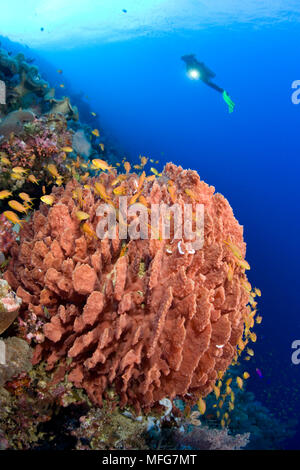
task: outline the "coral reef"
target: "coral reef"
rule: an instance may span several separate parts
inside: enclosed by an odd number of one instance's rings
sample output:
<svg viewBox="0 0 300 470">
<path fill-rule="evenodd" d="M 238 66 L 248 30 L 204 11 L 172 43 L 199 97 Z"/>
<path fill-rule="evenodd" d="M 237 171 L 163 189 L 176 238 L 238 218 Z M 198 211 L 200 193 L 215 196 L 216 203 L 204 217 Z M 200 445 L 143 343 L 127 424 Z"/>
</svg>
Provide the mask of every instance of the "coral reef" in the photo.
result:
<svg viewBox="0 0 300 470">
<path fill-rule="evenodd" d="M 15 319 L 17 317 L 22 300 L 18 297 L 17 297 L 8 284 L 4 279 L 0 279 L 0 334 L 4 332 L 11 324 Z"/>
<path fill-rule="evenodd" d="M 64 97 L 61 99 L 54 99 L 55 92 L 44 79 L 40 76 L 38 67 L 31 64 L 27 61 L 24 55 L 20 53 L 13 57 L 9 55 L 6 50 L 0 48 L 0 79 L 6 83 L 7 91 L 7 103 L 3 106 L 6 113 L 21 108 L 25 109 L 29 108 L 39 114 L 47 112 L 52 113 L 63 113 L 67 119 L 78 119 L 78 111 L 76 107 L 72 106 L 68 97 Z"/>
<path fill-rule="evenodd" d="M 25 185 L 31 186 L 31 191 L 36 191 L 36 185 L 39 180 L 48 185 L 52 184 L 58 178 L 49 171 L 48 164 L 56 165 L 61 177 L 66 181 L 73 177 L 72 166 L 74 166 L 74 160 L 70 154 L 66 155 L 64 148 L 72 145 L 72 131 L 68 129 L 66 120 L 63 115 L 55 114 L 42 116 L 22 125 L 22 131 L 16 135 L 15 133 L 11 134 L 9 140 L 0 142 L 0 186 L 13 191 L 18 190 Z M 13 170 L 14 166 L 24 168 L 23 172 L 16 175 Z M 78 175 L 83 174 L 83 170 L 79 166 L 76 169 Z M 29 179 L 33 176 L 35 178 L 33 182 Z"/>
<path fill-rule="evenodd" d="M 145 179 L 129 172 L 123 176 L 121 185 L 129 198 L 143 196 L 145 203 L 202 203 L 205 208 L 205 240 L 203 249 L 190 254 L 183 240 L 160 239 L 127 240 L 126 253 L 120 240 L 99 239 L 94 235 L 99 218 L 95 211 L 107 200 L 116 205 L 118 201 L 112 182 L 117 176 L 114 172 L 102 173 L 98 180 L 92 180 L 84 188 L 74 180 L 64 188 L 54 188 L 52 195 L 55 200 L 52 208 L 42 205 L 20 232 L 20 245 L 16 244 L 11 249 L 12 259 L 4 276 L 24 302 L 23 319 L 32 312 L 45 321 L 44 329 L 45 341 L 36 346 L 34 359 L 35 363 L 45 357 L 50 370 L 59 361 L 62 376 L 67 373 L 68 380 L 85 389 L 93 403 L 101 404 L 108 387 L 112 386 L 121 398 L 121 407 L 131 403 L 138 413 L 142 407 L 146 412 L 163 398 L 181 397 L 192 403 L 211 392 L 219 372 L 225 371 L 236 355 L 236 347 L 251 313 L 248 303 L 250 293 L 242 286 L 246 279 L 244 263 L 240 259 L 245 253 L 242 230 L 225 198 L 201 180 L 196 172 L 167 164 L 160 178 Z M 85 211 L 89 218 L 83 225 L 76 217 L 78 210 Z M 238 251 L 238 257 L 229 249 L 226 241 Z M 136 195 L 137 186 L 141 187 Z"/>
<path fill-rule="evenodd" d="M 119 409 L 111 406 L 109 402 L 104 402 L 103 408 L 91 408 L 87 415 L 80 417 L 80 427 L 71 433 L 77 438 L 76 450 L 99 450 L 114 449 L 139 450 L 147 448 L 145 438 L 147 426 L 144 420 L 133 420 L 121 413 Z"/>
</svg>

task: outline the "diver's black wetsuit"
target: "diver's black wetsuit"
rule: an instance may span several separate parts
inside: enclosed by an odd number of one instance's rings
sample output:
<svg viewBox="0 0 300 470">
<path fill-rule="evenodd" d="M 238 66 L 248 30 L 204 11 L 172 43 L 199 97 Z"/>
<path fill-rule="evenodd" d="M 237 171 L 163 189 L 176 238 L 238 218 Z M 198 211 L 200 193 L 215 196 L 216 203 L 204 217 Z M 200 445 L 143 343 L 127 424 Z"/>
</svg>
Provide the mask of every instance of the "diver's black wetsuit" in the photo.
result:
<svg viewBox="0 0 300 470">
<path fill-rule="evenodd" d="M 194 54 L 189 54 L 191 55 L 186 55 L 181 57 L 182 60 L 186 63 L 187 71 L 188 72 L 193 70 L 197 70 L 199 73 L 199 79 L 200 79 L 206 84 L 217 91 L 223 94 L 224 90 L 224 89 L 220 87 L 211 81 L 212 80 L 210 79 L 215 77 L 215 75 L 203 62 L 199 62 L 196 58 Z"/>
</svg>

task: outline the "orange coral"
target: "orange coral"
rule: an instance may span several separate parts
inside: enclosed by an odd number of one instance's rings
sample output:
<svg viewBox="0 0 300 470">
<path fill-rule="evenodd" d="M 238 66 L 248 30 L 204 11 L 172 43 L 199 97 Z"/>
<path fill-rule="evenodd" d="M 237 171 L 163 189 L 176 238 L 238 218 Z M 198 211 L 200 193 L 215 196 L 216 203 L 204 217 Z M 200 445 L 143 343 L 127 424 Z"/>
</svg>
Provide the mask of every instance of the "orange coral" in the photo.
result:
<svg viewBox="0 0 300 470">
<path fill-rule="evenodd" d="M 167 164 L 161 176 L 156 181 L 144 179 L 141 193 L 147 203 L 197 202 L 204 204 L 205 212 L 204 248 L 192 254 L 185 250 L 182 255 L 171 240 L 127 240 L 127 252 L 122 247 L 122 240 L 99 240 L 84 231 L 76 215 L 77 210 L 87 211 L 90 230 L 96 231 L 98 219 L 96 208 L 104 202 L 93 188 L 94 179 L 84 189 L 76 182 L 69 183 L 65 188 L 54 188 L 55 201 L 52 208 L 43 204 L 21 231 L 21 241 L 12 248 L 12 259 L 5 277 L 23 300 L 26 309 L 44 317 L 45 342 L 36 346 L 35 361 L 46 358 L 50 369 L 60 362 L 60 374 L 68 373 L 68 377 L 76 386 L 85 388 L 93 402 L 100 404 L 107 388 L 113 386 L 120 397 L 122 407 L 127 403 L 146 410 L 165 397 L 172 399 L 177 395 L 194 403 L 198 397 L 207 395 L 213 388 L 219 371 L 225 371 L 236 354 L 236 346 L 242 334 L 245 320 L 250 313 L 247 306 L 248 294 L 241 284 L 246 280 L 244 267 L 235 262 L 235 256 L 224 241 L 228 240 L 244 255 L 243 230 L 234 217 L 231 207 L 225 198 L 201 180 L 196 172 Z M 100 180 L 105 189 L 105 198 L 117 206 L 112 180 L 118 175 L 102 173 Z M 128 173 L 121 181 L 130 198 L 136 193 L 138 175 Z M 51 316 L 50 320 L 46 318 L 42 307 L 46 307 Z M 82 196 L 78 199 L 76 189 L 81 188 Z M 228 278 L 229 266 L 233 274 Z M 172 185 L 172 196 L 167 189 Z M 184 251 L 184 239 L 181 246 Z"/>
</svg>

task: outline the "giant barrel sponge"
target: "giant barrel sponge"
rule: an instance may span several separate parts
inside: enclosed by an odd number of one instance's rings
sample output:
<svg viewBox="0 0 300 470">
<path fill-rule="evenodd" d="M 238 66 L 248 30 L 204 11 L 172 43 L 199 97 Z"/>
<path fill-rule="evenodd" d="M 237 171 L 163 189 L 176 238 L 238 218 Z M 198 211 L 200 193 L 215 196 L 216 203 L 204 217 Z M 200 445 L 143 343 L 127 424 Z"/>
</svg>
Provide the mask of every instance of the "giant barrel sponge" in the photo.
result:
<svg viewBox="0 0 300 470">
<path fill-rule="evenodd" d="M 158 177 L 146 178 L 129 172 L 121 177 L 114 171 L 102 173 L 98 180 L 92 179 L 83 187 L 76 181 L 69 182 L 66 187 L 53 188 L 54 202 L 51 208 L 44 203 L 20 232 L 20 243 L 15 243 L 11 251 L 12 257 L 5 278 L 23 300 L 23 318 L 34 312 L 44 323 L 44 341 L 35 348 L 34 361 L 46 360 L 48 369 L 54 369 L 58 379 L 65 376 L 78 387 L 84 388 L 93 402 L 100 405 L 108 390 L 113 390 L 120 398 L 120 406 L 133 405 L 137 412 L 147 411 L 162 399 L 179 397 L 191 403 L 211 392 L 219 374 L 223 373 L 237 356 L 238 345 L 249 326 L 251 315 L 245 270 L 249 267 L 244 259 L 246 246 L 243 240 L 243 229 L 235 218 L 227 200 L 212 187 L 203 182 L 195 171 L 186 170 L 169 163 Z M 112 240 L 108 239 L 100 240 L 95 234 L 99 218 L 96 213 L 98 207 L 108 201 L 113 207 L 118 205 L 118 194 L 126 194 L 130 198 L 140 201 L 149 208 L 152 203 L 204 204 L 204 248 L 192 252 L 186 249 L 185 240 L 162 239 Z M 83 222 L 78 216 L 78 211 L 89 215 Z M 123 190 L 117 191 L 116 181 Z"/>
</svg>

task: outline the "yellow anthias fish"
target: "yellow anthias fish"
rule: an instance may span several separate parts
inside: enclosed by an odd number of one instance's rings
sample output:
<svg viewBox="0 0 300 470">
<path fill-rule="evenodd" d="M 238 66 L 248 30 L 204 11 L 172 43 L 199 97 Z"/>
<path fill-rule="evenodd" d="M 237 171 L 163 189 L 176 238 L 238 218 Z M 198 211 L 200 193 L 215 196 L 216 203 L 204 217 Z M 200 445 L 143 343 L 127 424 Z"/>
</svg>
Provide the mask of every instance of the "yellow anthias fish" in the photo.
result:
<svg viewBox="0 0 300 470">
<path fill-rule="evenodd" d="M 81 211 L 77 211 L 76 214 L 77 219 L 80 221 L 86 220 L 89 219 L 90 215 L 85 212 Z"/>
<path fill-rule="evenodd" d="M 204 398 L 199 398 L 197 405 L 198 405 L 198 409 L 200 413 L 200 415 L 201 415 L 205 414 L 206 408 L 206 404 L 204 400 L 202 399 Z"/>
<path fill-rule="evenodd" d="M 140 195 L 139 198 L 139 202 L 143 205 L 147 207 L 148 207 L 148 203 L 146 199 L 143 195 Z"/>
<path fill-rule="evenodd" d="M 241 260 L 243 259 L 242 253 L 241 252 L 239 248 L 231 242 L 224 241 L 224 243 L 228 246 L 235 257 Z"/>
<path fill-rule="evenodd" d="M 256 342 L 257 340 L 257 335 L 253 332 L 250 333 L 250 338 L 252 342 Z"/>
<path fill-rule="evenodd" d="M 262 317 L 261 316 L 257 316 L 256 319 L 256 323 L 259 324 L 262 322 Z"/>
<path fill-rule="evenodd" d="M 55 178 L 59 178 L 61 177 L 59 173 L 58 172 L 56 165 L 52 164 L 49 164 L 47 167 L 47 169 L 51 175 L 52 176 Z"/>
<path fill-rule="evenodd" d="M 220 389 L 216 386 L 215 385 L 213 389 L 216 397 L 218 400 L 220 396 Z"/>
<path fill-rule="evenodd" d="M 58 85 L 62 88 L 64 88 L 66 86 L 63 84 Z"/>
<path fill-rule="evenodd" d="M 8 166 L 12 164 L 11 163 L 10 160 L 6 157 L 5 156 L 1 156 L 1 163 Z"/>
<path fill-rule="evenodd" d="M 95 112 L 91 112 L 91 115 L 95 117 L 96 117 L 96 113 Z"/>
<path fill-rule="evenodd" d="M 261 298 L 261 290 L 257 288 L 255 288 L 255 292 L 259 298 L 260 296 Z"/>
<path fill-rule="evenodd" d="M 127 249 L 127 244 L 125 243 L 123 243 L 120 253 L 119 257 L 123 257 L 126 253 Z"/>
<path fill-rule="evenodd" d="M 254 356 L 254 351 L 252 349 L 248 348 L 247 347 L 247 352 L 249 355 L 250 356 Z"/>
<path fill-rule="evenodd" d="M 45 195 L 40 198 L 42 202 L 43 202 L 48 205 L 52 206 L 54 202 L 54 196 L 50 195 Z"/>
<path fill-rule="evenodd" d="M 229 402 L 228 407 L 230 411 L 233 411 L 234 408 L 234 404 L 231 402 Z"/>
<path fill-rule="evenodd" d="M 125 162 L 124 165 L 124 166 L 126 173 L 129 173 L 131 168 L 131 166 L 129 162 Z"/>
<path fill-rule="evenodd" d="M 13 211 L 6 211 L 2 213 L 8 220 L 14 224 L 17 224 L 21 226 L 22 228 L 22 224 L 16 213 L 12 212 Z"/>
<path fill-rule="evenodd" d="M 99 145 L 102 151 L 103 153 L 105 148 L 103 143 L 100 143 Z"/>
<path fill-rule="evenodd" d="M 151 167 L 150 170 L 153 174 L 154 172 L 154 175 L 159 176 L 159 173 L 155 168 Z"/>
<path fill-rule="evenodd" d="M 168 187 L 167 188 L 171 198 L 172 202 L 175 203 L 176 201 L 176 191 L 173 181 L 169 180 L 168 185 Z"/>
<path fill-rule="evenodd" d="M 242 389 L 243 387 L 243 382 L 242 378 L 238 376 L 236 379 L 236 382 L 239 388 Z"/>
<path fill-rule="evenodd" d="M 244 281 L 240 284 L 243 286 L 246 291 L 250 293 L 252 288 L 251 284 L 249 283 L 251 282 L 245 281 Z"/>
<path fill-rule="evenodd" d="M 129 206 L 134 204 L 139 197 L 141 192 L 138 193 L 138 191 L 136 194 L 132 196 L 129 202 Z"/>
<path fill-rule="evenodd" d="M 77 199 L 78 200 L 81 207 L 82 207 L 83 203 L 83 197 L 82 188 L 80 187 L 78 188 L 77 188 L 73 191 L 72 195 L 73 199 Z"/>
<path fill-rule="evenodd" d="M 81 228 L 85 234 L 86 233 L 89 236 L 94 238 L 97 239 L 98 239 L 98 238 L 95 232 L 94 231 L 87 222 L 84 222 L 81 227 Z"/>
<path fill-rule="evenodd" d="M 27 210 L 22 204 L 17 201 L 13 200 L 12 200 L 8 202 L 8 204 L 12 209 L 18 211 L 16 212 L 27 213 L 28 208 Z"/>
<path fill-rule="evenodd" d="M 106 161 L 99 159 L 96 159 L 92 160 L 93 165 L 98 169 L 102 170 L 103 171 L 110 171 L 114 168 L 113 167 L 109 165 Z"/>
<path fill-rule="evenodd" d="M 19 196 L 21 199 L 29 204 L 33 204 L 33 199 L 31 198 L 30 197 L 27 193 L 22 193 L 24 192 L 20 193 L 19 192 Z"/>
<path fill-rule="evenodd" d="M 29 170 L 22 167 L 14 167 L 13 169 L 12 167 L 12 172 L 18 174 L 24 174 L 28 173 Z"/>
<path fill-rule="evenodd" d="M 101 136 L 100 135 L 99 130 L 98 129 L 94 129 L 92 132 L 92 134 L 96 136 L 97 137 Z"/>
<path fill-rule="evenodd" d="M 144 156 L 143 156 L 141 157 L 140 158 L 141 162 L 141 166 L 144 167 L 147 163 L 148 162 L 148 158 Z"/>
<path fill-rule="evenodd" d="M 114 194 L 119 196 L 120 195 L 125 195 L 126 193 L 127 192 L 125 187 L 123 186 L 119 186 L 115 188 L 114 187 L 113 192 Z"/>
<path fill-rule="evenodd" d="M 65 147 L 64 147 L 61 149 L 62 151 L 67 153 L 71 153 L 73 152 L 73 148 L 68 146 L 67 146 Z"/>
<path fill-rule="evenodd" d="M 250 270 L 250 266 L 248 262 L 244 259 L 237 259 L 236 262 L 240 267 L 246 270 Z"/>
<path fill-rule="evenodd" d="M 243 378 L 246 379 L 247 379 L 251 376 L 250 375 L 249 373 L 245 371 L 243 374 Z"/>
<path fill-rule="evenodd" d="M 33 183 L 38 185 L 38 181 L 34 175 L 32 174 L 28 176 L 28 181 L 32 182 Z"/>
<path fill-rule="evenodd" d="M 11 176 L 12 179 L 19 180 L 23 180 L 24 178 L 25 177 L 21 175 L 16 173 L 12 173 Z"/>
<path fill-rule="evenodd" d="M 102 183 L 96 182 L 94 186 L 95 190 L 100 197 L 104 200 L 106 201 L 110 201 L 110 197 L 107 195 L 105 187 Z"/>
<path fill-rule="evenodd" d="M 228 267 L 227 278 L 229 282 L 231 282 L 233 278 L 234 272 L 233 266 L 230 263 Z"/>
<path fill-rule="evenodd" d="M 9 190 L 3 190 L 1 191 L 0 192 L 0 200 L 6 199 L 7 198 L 13 195 L 12 194 Z"/>
</svg>

